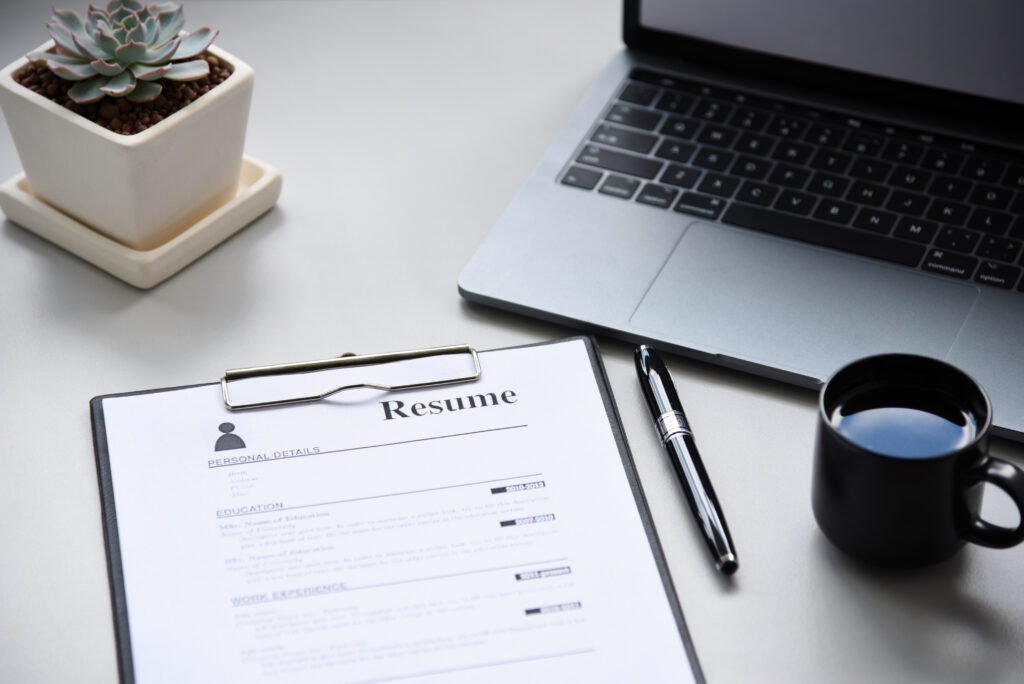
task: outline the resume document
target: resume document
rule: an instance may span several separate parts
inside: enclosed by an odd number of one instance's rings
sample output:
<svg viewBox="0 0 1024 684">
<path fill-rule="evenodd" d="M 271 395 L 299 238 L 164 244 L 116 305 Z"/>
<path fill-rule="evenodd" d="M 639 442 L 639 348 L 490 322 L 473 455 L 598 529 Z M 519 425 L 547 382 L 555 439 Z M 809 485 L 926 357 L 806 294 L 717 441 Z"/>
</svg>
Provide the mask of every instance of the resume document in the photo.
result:
<svg viewBox="0 0 1024 684">
<path fill-rule="evenodd" d="M 315 403 L 235 412 L 226 410 L 218 384 L 99 398 L 98 457 L 109 461 L 108 528 L 114 590 L 123 600 L 119 639 L 127 682 L 367 683 L 372 682 L 693 682 L 684 625 L 629 480 L 632 471 L 585 340 L 572 341 L 480 353 L 482 376 L 474 382 L 396 392 L 360 390 Z M 447 372 L 452 360 L 421 359 L 415 372 Z M 274 392 L 311 379 L 275 378 Z M 270 385 L 253 380 L 252 392 Z"/>
</svg>

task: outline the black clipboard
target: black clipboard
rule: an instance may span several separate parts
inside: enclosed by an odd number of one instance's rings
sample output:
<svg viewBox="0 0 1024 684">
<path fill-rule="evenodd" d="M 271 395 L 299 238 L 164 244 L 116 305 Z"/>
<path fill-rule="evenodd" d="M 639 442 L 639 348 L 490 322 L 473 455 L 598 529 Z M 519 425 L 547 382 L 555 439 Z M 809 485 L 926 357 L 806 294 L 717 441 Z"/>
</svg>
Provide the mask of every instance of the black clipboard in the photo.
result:
<svg viewBox="0 0 1024 684">
<path fill-rule="evenodd" d="M 103 404 L 106 399 L 174 391 L 208 385 L 220 384 L 226 405 L 233 410 L 259 409 L 267 406 L 318 401 L 335 393 L 357 386 L 334 388 L 321 396 L 292 397 L 273 402 L 264 402 L 250 406 L 231 406 L 228 383 L 233 379 L 294 372 L 312 372 L 345 365 L 369 365 L 407 359 L 427 355 L 462 353 L 471 354 L 476 371 L 472 376 L 439 379 L 432 383 L 414 383 L 408 387 L 472 382 L 483 373 L 476 350 L 465 345 L 360 356 L 348 354 L 321 361 L 258 367 L 226 372 L 219 383 L 204 383 L 97 396 L 90 401 L 90 405 L 102 516 L 120 679 L 123 684 L 135 684 L 131 638 L 118 529 L 118 524 Z M 577 340 L 584 344 L 627 480 L 662 582 L 666 597 L 696 681 L 701 684 L 705 681 L 685 620 L 628 444 L 596 340 L 591 336 L 578 336 L 543 342 L 488 350 L 499 351 L 562 343 Z M 409 388 L 360 383 L 358 387 L 370 386 L 379 389 L 397 390 Z"/>
</svg>

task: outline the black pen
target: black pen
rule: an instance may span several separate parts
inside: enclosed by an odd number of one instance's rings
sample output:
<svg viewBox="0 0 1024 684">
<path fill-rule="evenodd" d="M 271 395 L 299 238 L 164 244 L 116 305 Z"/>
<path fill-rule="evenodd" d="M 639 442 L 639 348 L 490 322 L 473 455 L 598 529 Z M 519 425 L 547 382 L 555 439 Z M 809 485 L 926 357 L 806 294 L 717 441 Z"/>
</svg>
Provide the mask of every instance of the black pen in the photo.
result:
<svg viewBox="0 0 1024 684">
<path fill-rule="evenodd" d="M 652 347 L 642 345 L 636 348 L 635 356 L 636 368 L 643 391 L 660 437 L 664 443 L 677 476 L 684 490 L 692 512 L 700 527 L 718 569 L 728 576 L 738 570 L 738 562 L 730 534 L 716 496 L 701 459 L 672 380 L 664 364 Z"/>
</svg>

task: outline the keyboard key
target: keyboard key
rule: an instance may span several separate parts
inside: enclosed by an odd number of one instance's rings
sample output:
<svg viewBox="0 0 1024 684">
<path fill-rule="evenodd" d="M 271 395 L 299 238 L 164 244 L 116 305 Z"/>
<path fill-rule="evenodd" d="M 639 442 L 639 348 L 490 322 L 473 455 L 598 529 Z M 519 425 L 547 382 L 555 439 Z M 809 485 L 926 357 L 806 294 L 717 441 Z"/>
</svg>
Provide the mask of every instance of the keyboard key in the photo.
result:
<svg viewBox="0 0 1024 684">
<path fill-rule="evenodd" d="M 657 112 L 623 104 L 616 104 L 609 111 L 605 118 L 609 121 L 619 124 L 652 131 L 655 130 L 663 115 Z"/>
<path fill-rule="evenodd" d="M 720 151 L 713 148 L 702 147 L 692 162 L 693 165 L 718 171 L 723 171 L 727 169 L 735 157 L 732 153 Z"/>
<path fill-rule="evenodd" d="M 784 164 L 778 164 L 770 176 L 768 180 L 772 183 L 794 188 L 801 188 L 805 185 L 811 174 L 807 169 L 791 166 Z"/>
<path fill-rule="evenodd" d="M 602 176 L 601 172 L 573 165 L 569 169 L 563 177 L 561 182 L 564 184 L 589 190 L 594 188 Z"/>
<path fill-rule="evenodd" d="M 808 124 L 804 120 L 788 117 L 776 116 L 768 126 L 767 131 L 770 134 L 787 138 L 798 139 L 803 137 L 808 128 Z"/>
<path fill-rule="evenodd" d="M 962 225 L 966 219 L 970 209 L 967 205 L 957 203 L 939 199 L 936 199 L 932 204 L 926 216 L 930 219 L 954 225 Z"/>
<path fill-rule="evenodd" d="M 775 143 L 774 139 L 767 136 L 745 133 L 740 138 L 735 147 L 738 152 L 762 156 L 767 156 L 771 150 Z"/>
<path fill-rule="evenodd" d="M 931 242 L 938 229 L 938 224 L 928 221 L 914 218 L 904 217 L 899 220 L 893 235 L 897 237 L 927 244 Z"/>
<path fill-rule="evenodd" d="M 733 106 L 715 100 L 703 99 L 698 102 L 693 111 L 693 116 L 706 121 L 722 123 L 726 121 L 733 110 Z"/>
<path fill-rule="evenodd" d="M 614 126 L 601 124 L 591 137 L 592 141 L 607 145 L 645 154 L 649 152 L 658 140 L 657 136 Z"/>
<path fill-rule="evenodd" d="M 692 188 L 695 184 L 701 173 L 699 170 L 674 164 L 670 164 L 660 178 L 660 182 L 669 184 L 686 189 Z"/>
<path fill-rule="evenodd" d="M 964 155 L 953 151 L 938 149 L 929 149 L 925 154 L 921 164 L 927 169 L 943 173 L 956 173 L 963 161 Z"/>
<path fill-rule="evenodd" d="M 967 253 L 971 252 L 978 243 L 980 236 L 978 233 L 964 229 L 946 226 L 940 230 L 935 241 L 935 246 L 946 249 Z"/>
<path fill-rule="evenodd" d="M 625 199 L 631 198 L 640 185 L 641 181 L 633 178 L 628 178 L 610 173 L 599 189 L 599 192 L 605 194 Z"/>
<path fill-rule="evenodd" d="M 994 236 L 984 236 L 981 240 L 977 249 L 976 254 L 981 257 L 1011 263 L 1015 261 L 1021 252 L 1021 242 L 1006 238 Z"/>
<path fill-rule="evenodd" d="M 793 143 L 788 141 L 782 141 L 776 148 L 771 157 L 780 161 L 798 164 L 804 164 L 810 157 L 813 151 L 811 147 L 797 143 Z"/>
<path fill-rule="evenodd" d="M 883 181 L 889 176 L 892 166 L 885 162 L 862 158 L 858 158 L 854 163 L 850 169 L 849 174 L 858 178 L 871 181 Z"/>
<path fill-rule="evenodd" d="M 846 133 L 844 127 L 818 123 L 811 126 L 805 138 L 806 141 L 818 147 L 829 147 L 833 148 L 837 147 L 841 144 Z"/>
<path fill-rule="evenodd" d="M 860 209 L 855 219 L 853 225 L 859 228 L 883 234 L 887 234 L 891 231 L 897 220 L 897 216 L 893 214 L 872 208 L 865 207 Z"/>
<path fill-rule="evenodd" d="M 849 180 L 843 177 L 819 172 L 814 175 L 806 189 L 810 192 L 835 197 L 841 197 L 849 184 Z"/>
<path fill-rule="evenodd" d="M 886 160 L 893 162 L 905 164 L 915 164 L 923 153 L 923 147 L 902 141 L 893 140 L 889 142 L 882 152 L 881 157 Z"/>
<path fill-rule="evenodd" d="M 926 196 L 899 190 L 892 193 L 886 206 L 887 209 L 911 216 L 921 216 L 924 212 L 930 200 L 931 199 Z"/>
<path fill-rule="evenodd" d="M 694 215 L 713 220 L 718 218 L 727 203 L 723 198 L 702 195 L 692 192 L 684 192 L 673 210 L 679 212 Z"/>
<path fill-rule="evenodd" d="M 577 158 L 577 162 L 610 170 L 651 179 L 657 176 L 663 166 L 661 162 L 588 144 L 581 152 Z"/>
<path fill-rule="evenodd" d="M 1011 223 L 1012 219 L 1010 215 L 997 212 L 982 208 L 976 208 L 967 223 L 967 227 L 998 235 L 1005 233 Z"/>
<path fill-rule="evenodd" d="M 1020 190 L 1024 190 L 1024 166 L 1011 166 L 1008 170 L 1002 181 L 1003 185 L 1012 189 Z"/>
<path fill-rule="evenodd" d="M 817 152 L 811 160 L 809 165 L 813 168 L 834 173 L 843 173 L 849 165 L 852 157 L 843 153 L 822 149 Z"/>
<path fill-rule="evenodd" d="M 981 205 L 995 209 L 1003 209 L 1008 205 L 1013 195 L 1011 191 L 1000 187 L 978 184 L 970 197 L 970 202 L 976 204 Z"/>
<path fill-rule="evenodd" d="M 699 122 L 695 120 L 683 117 L 669 117 L 661 128 L 660 133 L 682 139 L 688 139 L 692 138 L 700 126 Z"/>
<path fill-rule="evenodd" d="M 811 212 L 817 200 L 815 196 L 790 190 L 785 190 L 779 196 L 774 205 L 779 210 L 799 215 L 809 215 Z"/>
<path fill-rule="evenodd" d="M 963 279 L 967 279 L 971 277 L 978 263 L 977 259 L 940 249 L 933 249 L 928 254 L 922 266 L 926 270 Z"/>
<path fill-rule="evenodd" d="M 970 157 L 961 170 L 961 175 L 972 180 L 982 182 L 997 182 L 999 178 L 1003 175 L 1006 165 L 1000 162 L 973 157 Z"/>
<path fill-rule="evenodd" d="M 821 246 L 910 266 L 919 264 L 925 252 L 924 246 L 805 218 L 778 213 L 772 210 L 736 203 L 732 203 L 722 217 L 724 223 Z"/>
<path fill-rule="evenodd" d="M 761 180 L 766 177 L 772 165 L 771 161 L 745 156 L 740 156 L 736 161 L 731 170 L 732 174 L 746 178 Z"/>
<path fill-rule="evenodd" d="M 740 183 L 739 179 L 715 173 L 708 172 L 705 176 L 698 189 L 703 192 L 714 195 L 724 197 L 729 197 L 733 194 Z"/>
<path fill-rule="evenodd" d="M 862 134 L 852 134 L 841 147 L 845 150 L 859 155 L 872 156 L 877 156 L 882 149 L 884 142 L 883 138 Z"/>
<path fill-rule="evenodd" d="M 658 93 L 659 88 L 633 83 L 629 83 L 619 95 L 619 99 L 629 102 L 646 106 L 651 104 Z"/>
<path fill-rule="evenodd" d="M 666 209 L 670 207 L 679 191 L 674 189 L 651 183 L 646 183 L 643 188 L 637 196 L 636 201 L 642 203 Z"/>
<path fill-rule="evenodd" d="M 697 137 L 697 142 L 728 148 L 732 144 L 735 139 L 737 134 L 735 130 L 720 125 L 706 124 Z"/>
<path fill-rule="evenodd" d="M 852 186 L 847 196 L 847 199 L 856 202 L 873 206 L 882 206 L 888 194 L 888 189 L 882 186 L 869 183 L 862 181 L 857 181 Z"/>
<path fill-rule="evenodd" d="M 664 139 L 659 146 L 655 154 L 655 156 L 672 161 L 681 162 L 688 162 L 698 147 L 692 143 L 678 142 L 672 139 Z"/>
<path fill-rule="evenodd" d="M 744 182 L 737 195 L 736 199 L 758 205 L 765 206 L 770 205 L 780 189 L 773 186 L 749 181 Z"/>
<path fill-rule="evenodd" d="M 1020 216 L 1015 221 L 1008 235 L 1013 238 L 1024 239 L 1024 216 Z"/>
<path fill-rule="evenodd" d="M 666 89 L 661 97 L 655 105 L 657 109 L 667 112 L 677 114 L 686 114 L 691 108 L 697 98 L 678 91 Z"/>
<path fill-rule="evenodd" d="M 889 179 L 889 183 L 895 186 L 911 190 L 924 191 L 932 177 L 931 173 L 925 172 L 918 169 L 905 166 L 897 166 Z"/>
<path fill-rule="evenodd" d="M 991 261 L 982 261 L 974 278 L 976 282 L 984 283 L 1005 289 L 1010 289 L 1019 280 L 1021 273 L 1021 269 L 1016 267 Z"/>
<path fill-rule="evenodd" d="M 742 108 L 737 109 L 729 121 L 729 125 L 739 128 L 751 131 L 760 131 L 767 123 L 770 117 L 768 113 L 761 110 L 746 108 Z"/>
<path fill-rule="evenodd" d="M 830 199 L 823 199 L 814 212 L 814 217 L 820 219 L 844 225 L 849 223 L 853 217 L 857 209 L 856 205 Z"/>
<path fill-rule="evenodd" d="M 931 194 L 939 195 L 946 198 L 956 200 L 963 200 L 967 195 L 971 186 L 971 182 L 960 179 L 940 175 L 935 178 L 929 190 Z"/>
</svg>

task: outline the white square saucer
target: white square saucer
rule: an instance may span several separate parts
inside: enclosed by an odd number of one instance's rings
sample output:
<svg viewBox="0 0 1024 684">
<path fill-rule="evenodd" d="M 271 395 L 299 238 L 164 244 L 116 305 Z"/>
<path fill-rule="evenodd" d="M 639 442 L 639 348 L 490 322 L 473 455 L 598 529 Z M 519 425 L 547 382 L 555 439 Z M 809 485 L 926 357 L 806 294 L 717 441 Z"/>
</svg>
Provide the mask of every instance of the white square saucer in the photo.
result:
<svg viewBox="0 0 1024 684">
<path fill-rule="evenodd" d="M 148 250 L 136 250 L 113 240 L 80 223 L 34 196 L 23 172 L 0 186 L 0 208 L 11 221 L 76 255 L 129 284 L 142 289 L 151 288 L 173 275 L 272 208 L 278 199 L 282 186 L 282 176 L 276 169 L 246 155 L 243 160 L 236 196 L 161 246 Z"/>
</svg>

